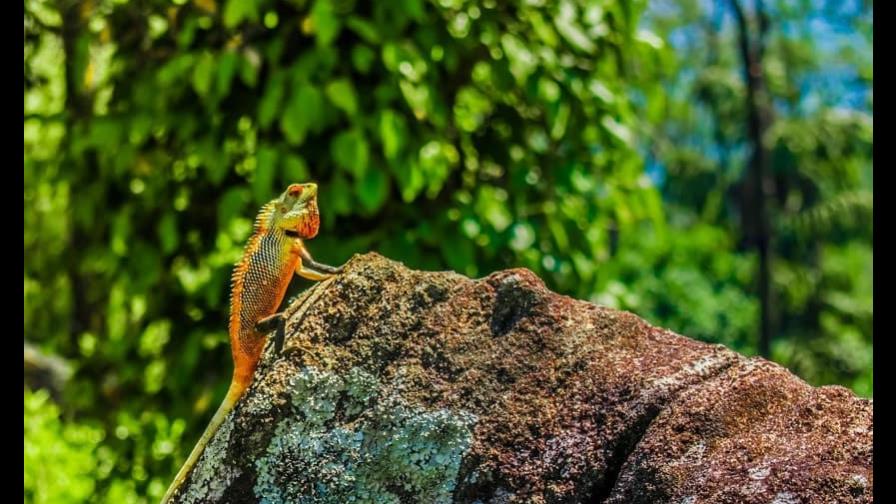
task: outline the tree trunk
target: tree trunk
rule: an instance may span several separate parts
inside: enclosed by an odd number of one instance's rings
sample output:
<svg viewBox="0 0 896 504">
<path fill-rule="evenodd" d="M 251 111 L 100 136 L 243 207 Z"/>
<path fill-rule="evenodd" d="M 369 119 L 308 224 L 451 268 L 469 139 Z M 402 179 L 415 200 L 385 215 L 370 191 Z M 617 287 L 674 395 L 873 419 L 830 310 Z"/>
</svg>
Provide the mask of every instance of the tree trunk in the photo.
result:
<svg viewBox="0 0 896 504">
<path fill-rule="evenodd" d="M 87 51 L 83 48 L 79 48 L 80 39 L 87 33 L 84 13 L 90 9 L 90 1 L 59 0 L 56 6 L 62 21 L 60 32 L 64 57 L 65 104 L 63 108 L 66 134 L 63 141 L 68 145 L 71 141 L 71 132 L 91 114 L 93 109 L 93 98 L 83 87 L 83 69 L 79 66 L 81 55 Z M 80 269 L 80 262 L 76 260 L 66 261 L 67 275 L 72 285 L 72 312 L 70 334 L 77 334 L 91 329 L 91 314 L 96 312 L 92 309 L 89 297 L 89 281 Z M 76 251 L 89 241 L 81 226 L 73 221 L 73 215 L 68 215 L 69 250 Z M 82 170 L 66 170 L 66 175 L 70 181 L 70 187 L 75 188 L 81 186 L 78 177 Z M 84 162 L 67 156 L 71 149 L 67 147 L 61 150 L 66 154 L 65 162 Z"/>
<path fill-rule="evenodd" d="M 772 287 L 771 283 L 772 255 L 772 230 L 768 206 L 768 200 L 773 191 L 769 164 L 770 154 L 763 140 L 771 119 L 771 112 L 765 85 L 762 65 L 765 37 L 769 25 L 761 1 L 757 0 L 756 6 L 759 29 L 755 36 L 751 36 L 751 31 L 744 9 L 737 0 L 731 0 L 738 28 L 738 38 L 747 89 L 748 135 L 752 150 L 746 182 L 743 213 L 747 214 L 745 230 L 748 240 L 756 249 L 759 261 L 758 276 L 758 294 L 760 301 L 760 334 L 758 347 L 760 355 L 769 358 L 772 336 Z"/>
</svg>

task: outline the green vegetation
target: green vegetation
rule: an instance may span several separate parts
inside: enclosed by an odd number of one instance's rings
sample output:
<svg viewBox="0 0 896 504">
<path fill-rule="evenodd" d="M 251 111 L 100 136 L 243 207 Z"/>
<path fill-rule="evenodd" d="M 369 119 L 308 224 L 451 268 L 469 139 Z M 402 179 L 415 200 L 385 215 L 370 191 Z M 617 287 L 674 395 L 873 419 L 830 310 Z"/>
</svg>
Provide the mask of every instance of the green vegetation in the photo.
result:
<svg viewBox="0 0 896 504">
<path fill-rule="evenodd" d="M 767 2 L 764 16 L 750 6 L 740 27 L 731 2 L 663 1 L 585 1 L 408 0 L 364 3 L 351 0 L 87 0 L 26 0 L 24 71 L 25 340 L 69 362 L 74 370 L 55 406 L 44 391 L 25 391 L 25 502 L 156 502 L 227 390 L 231 366 L 226 330 L 229 277 L 259 206 L 291 182 L 313 180 L 320 184 L 322 234 L 308 245 L 317 260 L 338 265 L 356 252 L 374 250 L 419 269 L 451 269 L 474 277 L 514 265 L 530 268 L 557 291 L 636 312 L 656 324 L 749 354 L 759 352 L 762 314 L 769 315 L 771 357 L 814 384 L 840 383 L 868 397 L 872 390 L 872 8 L 866 3 Z M 751 99 L 740 46 L 744 32 L 761 64 L 761 92 Z M 762 310 L 759 244 L 768 242 L 770 310 Z M 764 162 L 755 164 L 751 112 L 760 111 Z M 764 208 L 766 227 L 753 217 Z"/>
</svg>

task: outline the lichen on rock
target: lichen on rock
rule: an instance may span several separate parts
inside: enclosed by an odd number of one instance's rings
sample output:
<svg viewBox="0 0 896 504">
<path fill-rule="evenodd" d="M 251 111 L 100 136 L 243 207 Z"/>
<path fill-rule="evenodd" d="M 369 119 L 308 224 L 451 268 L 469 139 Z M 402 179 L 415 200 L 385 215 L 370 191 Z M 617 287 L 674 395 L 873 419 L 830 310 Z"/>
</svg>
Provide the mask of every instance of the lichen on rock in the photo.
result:
<svg viewBox="0 0 896 504">
<path fill-rule="evenodd" d="M 281 421 L 265 455 L 257 461 L 258 477 L 254 490 L 262 503 L 401 503 L 410 499 L 434 503 L 449 502 L 462 457 L 470 447 L 475 416 L 461 411 L 453 412 L 445 409 L 429 411 L 410 405 L 395 393 L 384 390 L 374 376 L 358 368 L 353 368 L 343 376 L 314 368 L 304 368 L 291 382 L 291 402 L 295 416 L 288 416 Z"/>
</svg>

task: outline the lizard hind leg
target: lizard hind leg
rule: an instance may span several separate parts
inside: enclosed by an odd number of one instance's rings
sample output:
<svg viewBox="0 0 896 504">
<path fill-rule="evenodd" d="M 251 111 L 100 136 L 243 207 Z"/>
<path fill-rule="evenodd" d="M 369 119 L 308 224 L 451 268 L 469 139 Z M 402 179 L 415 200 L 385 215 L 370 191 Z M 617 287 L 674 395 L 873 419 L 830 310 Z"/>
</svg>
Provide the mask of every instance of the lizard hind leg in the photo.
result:
<svg viewBox="0 0 896 504">
<path fill-rule="evenodd" d="M 258 321 L 255 326 L 256 331 L 266 334 L 276 329 L 274 340 L 274 347 L 275 355 L 280 354 L 284 345 L 285 337 L 285 326 L 287 318 L 297 315 L 299 325 L 304 318 L 309 308 L 313 306 L 325 288 L 333 280 L 329 278 L 310 288 L 295 308 L 290 307 L 283 311 L 275 313 Z M 310 345 L 298 345 L 301 347 L 310 350 Z"/>
<path fill-rule="evenodd" d="M 274 339 L 274 350 L 275 354 L 279 354 L 282 350 L 285 337 L 285 327 L 286 317 L 284 312 L 279 312 L 273 314 L 258 321 L 255 326 L 256 330 L 262 333 L 267 333 L 276 328 Z"/>
</svg>

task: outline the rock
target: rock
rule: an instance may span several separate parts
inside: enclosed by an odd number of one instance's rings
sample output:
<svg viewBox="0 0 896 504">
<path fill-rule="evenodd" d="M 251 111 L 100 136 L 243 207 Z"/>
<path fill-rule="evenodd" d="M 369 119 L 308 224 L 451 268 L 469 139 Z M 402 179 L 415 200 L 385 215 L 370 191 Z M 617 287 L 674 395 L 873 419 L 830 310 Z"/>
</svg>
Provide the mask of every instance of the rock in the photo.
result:
<svg viewBox="0 0 896 504">
<path fill-rule="evenodd" d="M 285 348 L 279 356 L 267 350 L 251 387 L 212 441 L 175 502 L 464 502 L 751 503 L 872 502 L 872 403 L 840 387 L 813 388 L 779 366 L 653 327 L 636 316 L 551 293 L 533 273 L 522 269 L 503 271 L 475 281 L 454 273 L 413 271 L 375 254 L 354 257 L 341 276 L 310 289 L 317 300 L 301 308 L 307 294 L 291 305 Z"/>
</svg>

